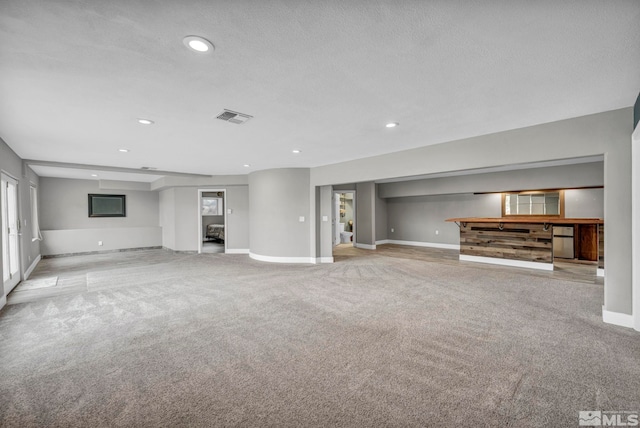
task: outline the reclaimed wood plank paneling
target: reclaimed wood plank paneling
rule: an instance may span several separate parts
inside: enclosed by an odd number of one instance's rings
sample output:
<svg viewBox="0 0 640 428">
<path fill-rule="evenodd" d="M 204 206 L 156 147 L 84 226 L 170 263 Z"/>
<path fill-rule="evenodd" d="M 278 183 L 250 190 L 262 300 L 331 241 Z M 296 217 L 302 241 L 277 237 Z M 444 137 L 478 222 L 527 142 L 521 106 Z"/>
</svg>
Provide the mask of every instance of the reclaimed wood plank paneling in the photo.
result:
<svg viewBox="0 0 640 428">
<path fill-rule="evenodd" d="M 552 244 L 552 226 L 536 223 L 516 223 L 468 222 L 460 224 L 460 254 L 475 256 L 501 258 L 516 260 L 549 263 L 553 263 Z"/>
<path fill-rule="evenodd" d="M 604 252 L 605 248 L 604 237 L 604 225 L 598 225 L 598 268 L 603 269 L 604 269 Z"/>
</svg>

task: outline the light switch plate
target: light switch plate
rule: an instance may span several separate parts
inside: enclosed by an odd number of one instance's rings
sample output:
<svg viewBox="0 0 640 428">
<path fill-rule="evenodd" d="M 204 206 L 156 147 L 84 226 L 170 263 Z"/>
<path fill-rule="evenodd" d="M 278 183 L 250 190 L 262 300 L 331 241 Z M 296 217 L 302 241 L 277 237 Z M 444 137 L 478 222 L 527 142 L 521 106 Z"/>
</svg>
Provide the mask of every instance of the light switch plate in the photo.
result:
<svg viewBox="0 0 640 428">
<path fill-rule="evenodd" d="M 323 222 L 327 222 L 328 220 L 328 216 L 322 216 L 322 220 Z"/>
<path fill-rule="evenodd" d="M 305 221 L 305 217 L 303 216 L 299 216 L 299 222 L 303 222 Z"/>
</svg>

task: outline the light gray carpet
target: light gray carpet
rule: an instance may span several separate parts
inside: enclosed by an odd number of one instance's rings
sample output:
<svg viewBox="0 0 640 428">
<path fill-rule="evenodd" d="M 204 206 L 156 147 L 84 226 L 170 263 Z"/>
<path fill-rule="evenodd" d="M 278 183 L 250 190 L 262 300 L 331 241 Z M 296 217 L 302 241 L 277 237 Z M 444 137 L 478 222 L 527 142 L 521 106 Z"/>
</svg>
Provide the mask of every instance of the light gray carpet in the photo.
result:
<svg viewBox="0 0 640 428">
<path fill-rule="evenodd" d="M 15 287 L 14 291 L 17 292 L 52 287 L 56 286 L 58 278 L 54 276 L 55 277 L 46 277 L 38 279 L 22 281 L 19 285 Z"/>
<path fill-rule="evenodd" d="M 640 410 L 640 333 L 608 325 L 601 322 L 602 286 L 524 275 L 510 268 L 480 269 L 471 264 L 444 264 L 372 255 L 329 265 L 277 265 L 253 261 L 242 255 L 175 255 L 160 250 L 42 260 L 33 277 L 59 272 L 60 281 L 85 279 L 82 291 L 6 306 L 0 314 L 0 426 L 29 426 L 429 426 L 510 427 L 577 426 L 579 410 Z"/>
</svg>

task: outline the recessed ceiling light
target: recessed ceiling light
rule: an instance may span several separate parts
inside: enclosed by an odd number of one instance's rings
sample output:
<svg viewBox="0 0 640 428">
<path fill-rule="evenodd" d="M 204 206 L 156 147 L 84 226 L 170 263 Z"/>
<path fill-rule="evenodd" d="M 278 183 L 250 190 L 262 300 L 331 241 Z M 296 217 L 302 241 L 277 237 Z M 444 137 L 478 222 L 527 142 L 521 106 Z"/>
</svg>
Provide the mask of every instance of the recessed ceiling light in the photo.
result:
<svg viewBox="0 0 640 428">
<path fill-rule="evenodd" d="M 138 119 L 138 123 L 145 125 L 150 125 L 154 124 L 154 121 L 148 119 L 140 118 Z"/>
<path fill-rule="evenodd" d="M 291 151 L 293 152 L 291 153 L 297 154 L 301 153 L 301 150 L 297 149 L 295 149 Z"/>
<path fill-rule="evenodd" d="M 387 123 L 386 126 L 388 128 L 393 128 L 398 126 L 400 124 L 396 122 L 390 122 L 392 123 Z"/>
<path fill-rule="evenodd" d="M 252 165 L 248 164 L 245 164 L 243 166 L 246 168 L 248 168 Z"/>
<path fill-rule="evenodd" d="M 201 37 L 197 36 L 187 36 L 183 39 L 183 43 L 190 49 L 197 52 L 201 53 L 205 53 L 211 51 L 215 49 L 214 45 L 209 41 Z"/>
<path fill-rule="evenodd" d="M 123 148 L 119 149 L 119 152 L 121 152 L 125 153 L 129 152 L 129 149 L 126 149 Z"/>
<path fill-rule="evenodd" d="M 92 177 L 98 177 L 98 175 L 96 174 L 91 174 Z"/>
</svg>

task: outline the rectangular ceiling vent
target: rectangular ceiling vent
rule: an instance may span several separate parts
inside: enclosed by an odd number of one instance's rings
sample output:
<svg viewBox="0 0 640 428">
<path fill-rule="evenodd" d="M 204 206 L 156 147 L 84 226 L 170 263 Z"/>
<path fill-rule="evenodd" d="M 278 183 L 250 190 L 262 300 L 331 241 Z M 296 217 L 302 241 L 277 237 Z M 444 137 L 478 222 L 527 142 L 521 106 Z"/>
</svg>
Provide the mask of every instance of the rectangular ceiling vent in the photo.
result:
<svg viewBox="0 0 640 428">
<path fill-rule="evenodd" d="M 250 120 L 253 116 L 225 109 L 222 113 L 217 116 L 217 119 L 223 120 L 231 123 L 238 124 L 242 124 Z"/>
</svg>

